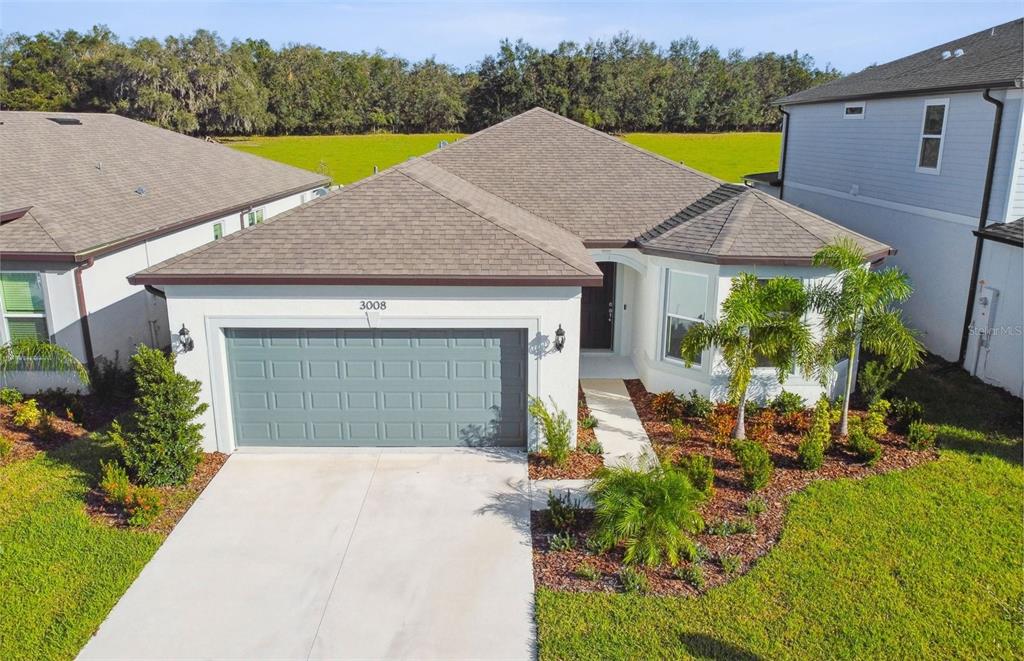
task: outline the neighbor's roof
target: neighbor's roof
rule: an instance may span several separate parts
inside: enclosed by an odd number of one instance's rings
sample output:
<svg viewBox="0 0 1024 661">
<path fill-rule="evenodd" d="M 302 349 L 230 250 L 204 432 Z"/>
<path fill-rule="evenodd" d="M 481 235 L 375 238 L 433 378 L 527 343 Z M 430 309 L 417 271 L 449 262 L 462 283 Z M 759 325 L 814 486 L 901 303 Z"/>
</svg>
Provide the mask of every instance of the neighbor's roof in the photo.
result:
<svg viewBox="0 0 1024 661">
<path fill-rule="evenodd" d="M 1018 84 L 1024 75 L 1024 19 L 1017 19 L 922 51 L 894 61 L 869 67 L 859 72 L 816 87 L 789 95 L 776 101 L 780 105 L 800 104 L 847 99 L 858 99 L 882 96 L 895 96 L 994 87 L 1010 87 Z M 961 49 L 964 53 L 958 57 L 955 53 Z M 945 51 L 952 55 L 943 58 Z"/>
<path fill-rule="evenodd" d="M 981 230 L 975 230 L 975 235 L 988 239 L 1020 247 L 1024 247 L 1024 216 L 1011 222 L 990 224 Z"/>
<path fill-rule="evenodd" d="M 867 253 L 889 253 L 889 248 L 784 202 L 758 195 L 727 213 L 712 212 L 744 187 L 731 185 L 539 108 L 534 109 L 424 156 L 385 171 L 276 218 L 140 272 L 130 279 L 136 283 L 316 282 L 321 283 L 388 282 L 417 284 L 498 282 L 600 284 L 601 275 L 586 248 L 619 246 L 707 261 L 731 262 L 740 257 L 751 263 L 809 264 L 824 236 L 847 236 L 861 243 Z M 682 222 L 700 210 L 709 212 L 699 223 Z M 760 250 L 748 245 L 747 237 L 757 237 L 763 245 Z"/>
<path fill-rule="evenodd" d="M 326 177 L 111 114 L 1 111 L 0 124 L 0 212 L 30 207 L 29 212 L 4 222 L 11 214 L 0 214 L 0 255 L 7 259 L 26 256 L 79 258 L 138 241 L 155 233 L 163 233 L 245 209 L 287 195 L 329 183 Z"/>
</svg>

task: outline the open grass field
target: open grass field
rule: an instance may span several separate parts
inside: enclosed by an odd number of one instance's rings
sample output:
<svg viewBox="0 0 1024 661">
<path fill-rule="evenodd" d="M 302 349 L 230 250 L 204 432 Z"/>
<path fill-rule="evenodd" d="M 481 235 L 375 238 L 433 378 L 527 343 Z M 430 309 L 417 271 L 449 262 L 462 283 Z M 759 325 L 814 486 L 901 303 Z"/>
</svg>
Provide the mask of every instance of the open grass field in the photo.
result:
<svg viewBox="0 0 1024 661">
<path fill-rule="evenodd" d="M 424 134 L 420 135 L 374 134 L 373 135 L 256 137 L 226 140 L 225 144 L 242 151 L 331 176 L 337 184 L 349 184 L 372 174 L 375 165 L 382 169 L 436 149 L 442 140 L 455 141 L 461 134 Z M 728 181 L 738 182 L 744 174 L 777 169 L 782 134 L 770 133 L 683 134 L 637 133 L 623 136 L 629 142 Z"/>
</svg>

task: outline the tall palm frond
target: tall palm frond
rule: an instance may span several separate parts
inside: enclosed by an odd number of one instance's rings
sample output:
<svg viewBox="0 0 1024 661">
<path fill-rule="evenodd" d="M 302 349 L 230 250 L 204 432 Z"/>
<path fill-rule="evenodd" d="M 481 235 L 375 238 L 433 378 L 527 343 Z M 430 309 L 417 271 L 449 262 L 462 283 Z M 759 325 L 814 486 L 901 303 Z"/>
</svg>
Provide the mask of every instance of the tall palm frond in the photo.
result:
<svg viewBox="0 0 1024 661">
<path fill-rule="evenodd" d="M 54 371 L 73 372 L 83 384 L 88 384 L 89 378 L 86 368 L 70 351 L 59 345 L 50 342 L 29 338 L 21 338 L 0 346 L 0 372 L 21 371 Z"/>
</svg>

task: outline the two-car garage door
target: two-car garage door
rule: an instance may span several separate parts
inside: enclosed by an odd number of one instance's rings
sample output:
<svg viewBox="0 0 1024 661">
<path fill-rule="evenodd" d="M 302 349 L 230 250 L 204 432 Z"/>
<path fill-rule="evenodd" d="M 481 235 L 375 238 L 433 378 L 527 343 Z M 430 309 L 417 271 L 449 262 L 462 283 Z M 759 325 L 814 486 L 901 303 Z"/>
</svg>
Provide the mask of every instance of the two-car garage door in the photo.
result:
<svg viewBox="0 0 1024 661">
<path fill-rule="evenodd" d="M 389 330 L 313 329 L 227 329 L 226 337 L 230 395 L 236 446 L 524 446 L 526 435 L 526 332 L 520 329 L 413 329 Z"/>
</svg>

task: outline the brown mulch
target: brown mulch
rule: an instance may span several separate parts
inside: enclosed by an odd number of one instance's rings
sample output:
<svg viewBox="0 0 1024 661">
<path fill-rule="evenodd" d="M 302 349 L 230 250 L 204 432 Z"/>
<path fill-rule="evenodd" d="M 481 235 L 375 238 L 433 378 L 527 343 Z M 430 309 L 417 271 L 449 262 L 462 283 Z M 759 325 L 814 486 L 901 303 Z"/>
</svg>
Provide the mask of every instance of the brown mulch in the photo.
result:
<svg viewBox="0 0 1024 661">
<path fill-rule="evenodd" d="M 541 453 L 530 453 L 528 458 L 529 478 L 533 480 L 550 479 L 588 479 L 594 477 L 603 466 L 603 457 L 599 454 L 592 454 L 578 449 L 571 452 L 565 465 L 560 467 L 553 464 Z M 587 447 L 596 442 L 596 435 L 593 428 L 585 429 L 578 423 L 590 414 L 582 387 L 578 387 L 577 449 Z"/>
<path fill-rule="evenodd" d="M 767 449 L 776 467 L 768 485 L 756 494 L 765 502 L 765 511 L 753 518 L 756 528 L 754 533 L 720 536 L 706 532 L 694 537 L 694 541 L 707 550 L 709 559 L 703 563 L 705 590 L 722 584 L 747 571 L 776 544 L 781 535 L 789 497 L 817 480 L 856 479 L 897 470 L 902 470 L 936 459 L 935 451 L 911 451 L 902 436 L 891 432 L 880 440 L 884 456 L 873 466 L 867 466 L 845 449 L 839 440 L 833 442 L 822 467 L 814 472 L 798 467 L 796 447 L 802 435 L 774 430 L 760 433 L 756 439 Z M 658 455 L 674 461 L 685 454 L 702 454 L 712 458 L 715 471 L 715 488 L 711 500 L 698 508 L 708 526 L 727 519 L 733 521 L 748 518 L 745 504 L 754 494 L 742 486 L 740 471 L 729 450 L 727 441 L 717 439 L 699 419 L 685 419 L 692 432 L 682 441 L 674 440 L 669 423 L 657 419 L 650 409 L 651 394 L 637 381 L 627 381 L 627 388 Z M 593 556 L 585 550 L 587 525 L 577 526 L 577 543 L 575 551 L 551 552 L 548 547 L 551 531 L 541 512 L 533 517 L 534 571 L 537 584 L 562 591 L 615 591 L 620 589 L 615 575 L 622 567 L 620 550 Z M 642 569 L 648 576 L 652 593 L 668 595 L 695 594 L 697 590 L 673 576 L 673 568 L 666 566 Z M 727 577 L 717 559 L 720 553 L 736 555 L 741 558 L 742 568 L 732 577 Z M 603 572 L 600 581 L 590 581 L 575 576 L 574 569 L 584 561 Z M 752 426 L 748 417 L 748 438 Z"/>
<path fill-rule="evenodd" d="M 54 449 L 74 440 L 86 435 L 88 431 L 80 425 L 55 413 L 51 419 L 51 431 L 46 434 L 16 426 L 13 422 L 14 411 L 12 407 L 0 404 L 0 435 L 13 441 L 13 450 L 5 456 L 0 458 L 0 466 L 31 458 L 40 452 Z"/>
<path fill-rule="evenodd" d="M 596 441 L 596 434 L 593 428 L 585 428 L 581 425 L 577 423 L 577 447 L 587 447 Z M 577 421 L 578 423 L 592 414 L 587 404 L 584 392 L 581 386 L 578 386 L 578 416 Z"/>
</svg>

